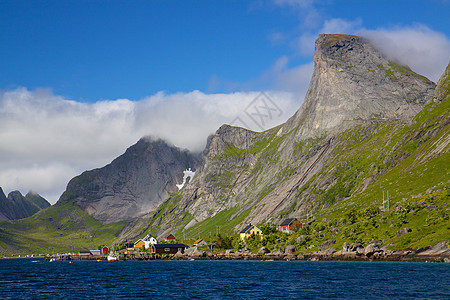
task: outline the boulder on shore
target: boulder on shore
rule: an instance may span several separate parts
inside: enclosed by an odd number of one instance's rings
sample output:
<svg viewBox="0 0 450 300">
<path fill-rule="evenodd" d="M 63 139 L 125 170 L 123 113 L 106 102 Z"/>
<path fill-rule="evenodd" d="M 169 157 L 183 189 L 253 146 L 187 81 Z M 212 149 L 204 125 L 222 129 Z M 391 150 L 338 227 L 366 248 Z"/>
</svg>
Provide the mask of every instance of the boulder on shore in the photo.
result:
<svg viewBox="0 0 450 300">
<path fill-rule="evenodd" d="M 344 242 L 343 245 L 343 250 L 342 248 L 343 252 L 348 252 L 350 247 L 350 244 L 346 242 Z"/>
<path fill-rule="evenodd" d="M 271 252 L 270 251 L 269 249 L 265 247 L 261 247 L 258 252 L 257 254 L 260 255 L 264 255 Z"/>
<path fill-rule="evenodd" d="M 174 256 L 175 259 L 179 259 L 184 258 L 183 252 L 182 254 L 181 251 L 178 251 Z"/>
<path fill-rule="evenodd" d="M 271 253 L 272 254 L 275 256 L 284 256 L 284 252 L 282 248 L 278 248 L 278 249 Z"/>
<path fill-rule="evenodd" d="M 362 247 L 362 244 L 360 243 L 354 243 L 350 244 L 350 245 L 348 249 L 348 251 L 357 251 L 358 248 Z"/>
<path fill-rule="evenodd" d="M 203 257 L 205 254 L 205 252 L 198 249 L 199 248 L 195 246 L 185 250 L 185 254 L 190 257 Z"/>
<path fill-rule="evenodd" d="M 294 245 L 290 245 L 286 246 L 286 247 L 284 251 L 287 254 L 291 254 L 297 251 L 296 246 Z"/>
</svg>

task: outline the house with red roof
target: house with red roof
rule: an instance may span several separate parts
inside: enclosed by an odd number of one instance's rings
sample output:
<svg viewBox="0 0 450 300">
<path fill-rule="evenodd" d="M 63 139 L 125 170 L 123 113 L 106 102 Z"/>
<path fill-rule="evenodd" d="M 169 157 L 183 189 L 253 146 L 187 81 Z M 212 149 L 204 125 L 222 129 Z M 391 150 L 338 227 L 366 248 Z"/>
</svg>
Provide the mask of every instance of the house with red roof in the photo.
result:
<svg viewBox="0 0 450 300">
<path fill-rule="evenodd" d="M 175 236 L 172 234 L 171 234 L 165 238 L 165 241 L 171 241 L 176 240 Z"/>
</svg>

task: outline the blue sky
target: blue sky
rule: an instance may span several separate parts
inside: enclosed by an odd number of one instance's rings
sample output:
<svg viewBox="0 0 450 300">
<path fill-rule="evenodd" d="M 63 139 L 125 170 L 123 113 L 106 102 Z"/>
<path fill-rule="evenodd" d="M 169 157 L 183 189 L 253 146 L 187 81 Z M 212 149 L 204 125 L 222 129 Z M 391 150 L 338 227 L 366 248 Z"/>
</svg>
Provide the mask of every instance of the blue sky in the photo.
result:
<svg viewBox="0 0 450 300">
<path fill-rule="evenodd" d="M 259 0 L 248 1 L 236 0 L 216 1 L 208 0 L 174 1 L 16 0 L 0 0 L 0 185 L 7 193 L 13 190 L 38 192 L 52 203 L 56 202 L 71 178 L 86 170 L 104 166 L 143 136 L 162 138 L 180 147 L 199 152 L 204 148 L 208 135 L 213 133 L 223 124 L 241 125 L 235 120 L 242 120 L 248 129 L 263 130 L 285 122 L 300 106 L 306 93 L 313 70 L 314 41 L 319 33 L 342 33 L 362 35 L 368 38 L 390 58 L 437 82 L 450 59 L 450 0 L 413 1 Z M 262 127 L 251 123 L 244 112 L 262 91 L 278 106 L 280 114 Z"/>
<path fill-rule="evenodd" d="M 0 89 L 13 89 L 17 87 L 36 88 L 50 88 L 57 94 L 74 100 L 93 102 L 98 100 L 123 98 L 138 100 L 161 91 L 171 93 L 198 90 L 205 92 L 227 92 L 278 88 L 273 81 L 260 79 L 264 73 L 272 67 L 281 56 L 289 57 L 288 67 L 293 67 L 312 60 L 312 51 L 300 51 L 296 39 L 304 34 L 317 35 L 327 20 L 340 19 L 356 27 L 374 30 L 385 28 L 391 29 L 420 24 L 449 36 L 450 1 L 290 1 L 205 1 L 39 1 L 1 0 L 0 5 L 0 73 Z"/>
</svg>

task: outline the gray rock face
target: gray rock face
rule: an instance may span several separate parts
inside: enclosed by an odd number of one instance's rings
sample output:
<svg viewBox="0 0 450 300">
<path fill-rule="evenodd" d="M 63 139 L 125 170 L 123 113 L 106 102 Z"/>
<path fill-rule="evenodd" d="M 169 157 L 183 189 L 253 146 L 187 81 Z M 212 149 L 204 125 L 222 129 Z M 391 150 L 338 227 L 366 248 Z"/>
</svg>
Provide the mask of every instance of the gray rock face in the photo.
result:
<svg viewBox="0 0 450 300">
<path fill-rule="evenodd" d="M 138 143 L 131 147 L 122 155 L 117 158 L 110 164 L 102 168 L 84 172 L 70 181 L 59 202 L 72 201 L 92 217 L 105 224 L 124 220 L 128 220 L 140 217 L 154 210 L 172 194 L 178 191 L 176 184 L 182 184 L 183 171 L 190 168 L 194 171 L 200 164 L 200 156 L 169 145 L 161 140 L 153 141 L 143 137 Z"/>
<path fill-rule="evenodd" d="M 382 252 L 382 250 L 380 247 L 382 243 L 381 241 L 377 240 L 373 239 L 375 240 L 370 241 L 366 247 L 364 249 L 364 253 L 366 256 L 370 256 L 378 252 Z"/>
<path fill-rule="evenodd" d="M 260 223 L 271 217 L 277 218 L 280 211 L 294 207 L 294 202 L 299 201 L 303 204 L 295 208 L 297 214 L 305 213 L 314 205 L 305 200 L 294 199 L 294 191 L 300 189 L 301 185 L 320 171 L 335 146 L 332 136 L 369 120 L 392 119 L 410 120 L 424 105 L 431 97 L 435 84 L 421 76 L 388 60 L 366 40 L 360 37 L 343 35 L 320 35 L 316 42 L 315 67 L 308 93 L 300 109 L 283 125 L 264 132 L 258 133 L 241 128 L 223 125 L 210 137 L 204 153 L 205 162 L 201 171 L 184 191 L 179 204 L 196 218 L 186 225 L 186 229 L 207 219 L 226 209 L 241 207 L 236 216 L 251 208 L 245 222 Z M 334 178 L 325 179 L 317 184 L 324 190 L 333 183 Z M 164 223 L 169 225 L 177 216 L 166 216 Z M 169 230 L 169 226 L 162 225 L 161 230 Z M 318 137 L 317 141 L 311 141 Z"/>
<path fill-rule="evenodd" d="M 226 125 L 222 125 L 216 132 L 215 134 L 209 137 L 207 145 L 204 154 L 209 157 L 212 158 L 220 155 L 224 155 L 227 149 L 227 146 L 231 146 L 240 149 L 248 148 L 251 144 L 252 145 L 255 139 L 259 134 L 257 133 L 243 128 Z"/>
<path fill-rule="evenodd" d="M 6 196 L 0 187 L 0 221 L 21 219 L 31 216 L 41 210 L 50 206 L 47 200 L 46 200 L 39 195 L 31 192 L 24 196 L 18 191 L 14 191 L 9 193 L 7 198 Z"/>
<path fill-rule="evenodd" d="M 205 256 L 205 252 L 198 249 L 199 248 L 195 246 L 190 248 L 189 248 L 185 250 L 185 255 L 189 256 L 190 257 L 201 257 Z"/>
<path fill-rule="evenodd" d="M 349 251 L 350 245 L 348 242 L 344 242 L 343 245 L 343 250 L 342 248 L 343 252 L 345 252 Z"/>
<path fill-rule="evenodd" d="M 297 251 L 296 246 L 294 245 L 290 245 L 286 246 L 284 253 L 285 252 L 287 254 L 291 254 Z"/>
<path fill-rule="evenodd" d="M 372 119 L 412 119 L 432 95 L 436 84 L 427 79 L 414 73 L 406 67 L 400 66 L 384 57 L 370 42 L 361 37 L 345 35 L 330 35 L 322 34 L 317 38 L 314 62 L 315 66 L 310 86 L 302 106 L 292 118 L 284 126 L 282 130 L 286 132 L 300 125 L 296 133 L 297 138 L 314 137 L 345 129 L 353 126 L 359 122 Z"/>
<path fill-rule="evenodd" d="M 362 248 L 362 244 L 360 243 L 353 243 L 348 247 L 348 251 L 355 251 L 359 248 Z"/>
<path fill-rule="evenodd" d="M 285 253 L 282 248 L 280 248 L 276 250 L 269 254 L 273 254 L 275 256 L 283 256 Z"/>
</svg>

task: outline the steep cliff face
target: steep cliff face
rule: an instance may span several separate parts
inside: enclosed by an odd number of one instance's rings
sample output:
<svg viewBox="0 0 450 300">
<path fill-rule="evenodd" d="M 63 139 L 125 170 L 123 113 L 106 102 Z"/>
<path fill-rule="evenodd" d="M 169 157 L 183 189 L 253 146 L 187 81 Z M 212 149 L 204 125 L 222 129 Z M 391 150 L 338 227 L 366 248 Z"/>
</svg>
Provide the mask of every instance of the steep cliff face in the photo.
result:
<svg viewBox="0 0 450 300">
<path fill-rule="evenodd" d="M 216 218 L 237 229 L 244 222 L 260 223 L 271 219 L 277 221 L 286 216 L 305 216 L 361 191 L 378 177 L 368 175 L 390 159 L 396 160 L 383 152 L 378 159 L 362 167 L 350 157 L 341 157 L 355 141 L 348 138 L 356 133 L 362 139 L 370 137 L 384 127 L 407 125 L 432 97 L 435 84 L 407 68 L 389 61 L 366 40 L 360 37 L 344 35 L 320 35 L 316 42 L 315 65 L 312 80 L 303 105 L 285 124 L 262 133 L 256 133 L 243 129 L 224 125 L 211 137 L 205 152 L 205 163 L 200 173 L 182 191 L 171 198 L 150 221 L 150 228 L 156 228 L 162 235 L 177 228 L 194 231 L 201 227 L 200 223 Z"/>
<path fill-rule="evenodd" d="M 178 191 L 177 184 L 182 184 L 184 171 L 190 168 L 194 170 L 200 166 L 199 156 L 169 145 L 161 140 L 154 141 L 148 138 L 143 138 L 110 164 L 102 168 L 84 172 L 70 181 L 66 190 L 57 203 L 72 202 L 78 206 L 95 219 L 105 224 L 125 220 L 130 220 L 144 215 L 155 209 L 172 194 Z"/>
<path fill-rule="evenodd" d="M 6 196 L 0 187 L 0 221 L 22 219 L 31 216 L 41 210 L 50 206 L 48 202 L 38 194 L 30 192 L 24 197 L 19 191 L 14 191 L 9 193 L 7 198 Z"/>
<path fill-rule="evenodd" d="M 424 77 L 413 72 L 407 67 L 399 65 L 383 56 L 370 42 L 361 37 L 346 35 L 328 35 L 322 34 L 316 41 L 315 56 L 314 60 L 315 64 L 310 86 L 302 106 L 299 110 L 284 126 L 283 130 L 288 131 L 297 127 L 296 138 L 309 138 L 340 131 L 354 126 L 358 123 L 372 119 L 391 119 L 410 120 L 420 111 L 425 103 L 432 96 L 435 84 Z"/>
</svg>

